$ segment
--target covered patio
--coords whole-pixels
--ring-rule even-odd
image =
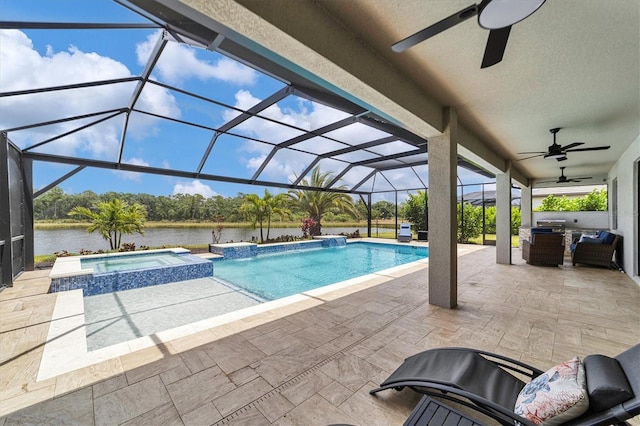
[[[356,425],[402,424],[420,398],[411,391],[387,391],[374,398],[368,394],[409,355],[429,348],[452,346],[473,347],[506,355],[544,369],[570,358],[595,353],[614,355],[640,340],[640,289],[626,274],[599,268],[563,266],[549,269],[527,265],[514,256],[513,266],[495,263],[495,247],[459,245],[457,250],[459,266],[459,309],[452,310],[430,305],[425,270],[429,268],[428,261],[398,274],[382,276],[311,299],[220,325],[191,335],[158,342],[153,346],[40,381],[36,381],[48,330],[64,318],[52,320],[55,294],[46,294],[48,286],[47,270],[24,273],[12,288],[0,293],[2,349],[0,414],[3,424],[182,424],[189,425],[232,424],[270,424],[287,425],[344,423]]]

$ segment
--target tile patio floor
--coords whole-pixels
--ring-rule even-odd
[[[122,424],[181,425],[242,424],[253,425],[325,425],[335,423],[359,425],[401,425],[419,399],[412,391],[384,391],[376,398],[367,394],[409,355],[430,348],[442,346],[469,346],[503,354],[545,368],[576,355],[583,356],[590,353],[617,354],[640,341],[640,287],[624,274],[599,268],[564,266],[558,268],[527,266],[520,258],[520,250],[513,250],[513,265],[495,264],[495,247],[459,246],[459,308],[450,310],[428,305],[428,263],[317,296],[305,298],[291,304],[174,339],[36,382],[57,294],[47,294],[49,270],[24,273],[12,288],[0,292],[0,425],[40,424],[118,425]]]

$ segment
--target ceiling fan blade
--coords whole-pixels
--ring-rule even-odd
[[[519,159],[516,161],[521,161],[537,157],[543,156],[544,154],[545,153],[542,153],[534,155]]]
[[[503,28],[492,30],[490,30],[489,37],[486,46],[481,68],[486,68],[494,65],[502,61],[511,28],[511,25]]]
[[[471,5],[434,24],[398,42],[392,45],[391,47],[394,52],[400,53],[429,38],[434,36],[464,21],[477,14],[477,5]]]
[[[605,150],[610,148],[610,146],[601,146],[599,147],[581,148],[573,149],[569,149],[564,152],[579,152],[588,151]]]
[[[536,182],[538,184],[555,183],[557,183],[557,181],[556,180],[552,180],[548,181],[544,181]]]
[[[574,142],[576,143],[572,143],[561,148],[562,151],[567,151],[565,150],[571,149],[584,144],[585,143],[579,142]]]

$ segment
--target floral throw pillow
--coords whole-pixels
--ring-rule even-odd
[[[583,364],[576,356],[573,359],[557,365],[534,379],[521,390],[515,403],[514,412],[538,425],[550,426],[562,424],[581,415],[588,410],[589,403]]]

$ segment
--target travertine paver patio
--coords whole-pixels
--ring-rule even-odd
[[[426,262],[403,272],[303,300],[136,351],[45,380],[36,381],[56,295],[46,294],[48,270],[23,274],[13,288],[0,292],[0,425],[21,424],[177,424],[194,425],[223,424],[253,424],[304,425],[340,423],[359,425],[401,425],[419,398],[410,391],[381,393],[377,398],[367,394],[409,355],[428,348],[443,346],[470,346],[504,354],[544,368],[576,355],[599,353],[614,355],[640,341],[640,287],[626,275],[604,269],[566,265],[558,268],[529,266],[520,261],[520,250],[514,250],[512,266],[495,264],[495,247],[459,246],[459,309],[449,310],[429,305]]]

